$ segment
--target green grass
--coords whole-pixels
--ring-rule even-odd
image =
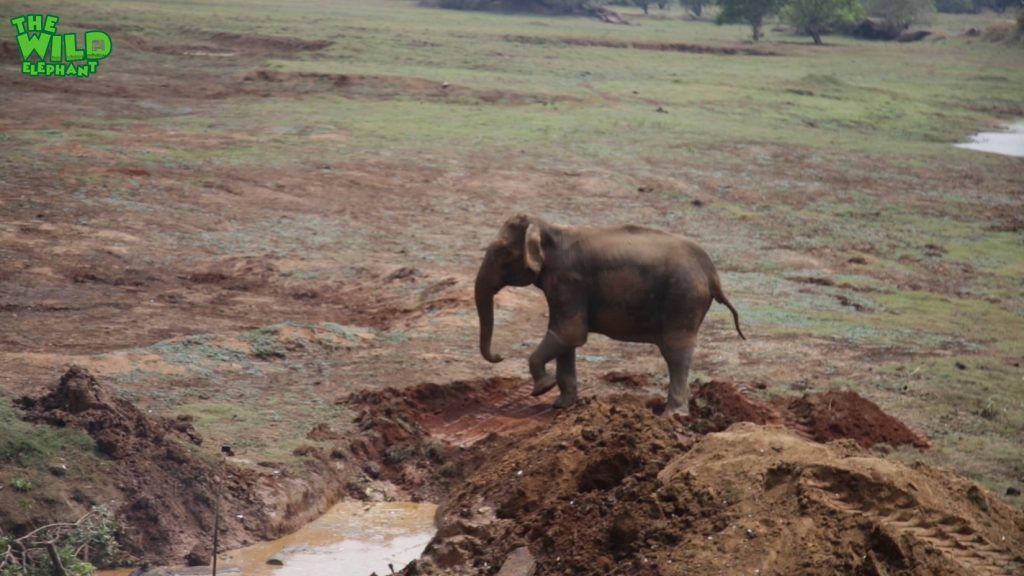
[[[85,432],[71,428],[61,428],[45,425],[31,424],[20,419],[20,412],[11,404],[11,399],[5,396],[0,396],[0,427],[4,432],[0,437],[0,462],[7,466],[14,466],[42,471],[54,458],[88,452],[94,448],[94,442]]]

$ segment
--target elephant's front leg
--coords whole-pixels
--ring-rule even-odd
[[[574,349],[566,344],[553,330],[549,330],[529,359],[529,364],[531,375],[534,381],[534,385],[531,395],[536,396],[542,395],[554,387],[557,382],[556,378],[547,372],[546,366],[548,362]]]

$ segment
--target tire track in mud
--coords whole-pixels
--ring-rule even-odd
[[[801,474],[800,485],[807,496],[821,505],[847,514],[864,518],[873,524],[873,540],[889,541],[881,546],[896,553],[901,564],[907,555],[901,543],[904,539],[920,542],[925,548],[937,551],[953,564],[966,569],[968,574],[982,576],[1008,576],[1021,573],[1024,565],[1009,552],[990,542],[964,518],[931,510],[925,507],[914,497],[901,489],[879,484],[860,474],[828,467],[818,467]]]

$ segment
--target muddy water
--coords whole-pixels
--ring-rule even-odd
[[[1007,126],[1006,132],[987,132],[974,135],[970,142],[955,144],[956,147],[979,151],[999,154],[1016,157],[1024,157],[1024,121]]]
[[[245,576],[307,576],[311,574],[350,574],[354,576],[367,576],[373,572],[383,575],[390,574],[389,563],[397,570],[410,561],[418,557],[434,533],[434,514],[437,508],[433,504],[344,502],[336,505],[323,516],[294,533],[278,540],[262,543],[222,555],[218,564],[226,567],[237,566]],[[284,558],[284,566],[271,566],[266,563],[272,556],[291,546],[305,547],[302,551]]]
[[[292,534],[280,539],[221,554],[217,565],[226,571],[235,567],[244,576],[308,576],[320,574],[340,574],[355,576],[367,576],[374,572],[381,576],[391,574],[389,563],[397,571],[410,561],[418,557],[435,532],[434,519],[436,505],[416,503],[378,503],[344,502],[336,505],[321,517]],[[289,547],[298,551],[283,557],[283,566],[268,565],[267,561]],[[118,572],[99,572],[97,576],[116,576]]]

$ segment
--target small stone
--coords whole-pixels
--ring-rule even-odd
[[[515,549],[508,555],[497,575],[498,576],[535,576],[537,567],[536,561],[527,547],[523,546]]]
[[[375,462],[371,461],[366,463],[363,467],[363,472],[368,476],[373,479],[378,479],[382,472],[380,465]]]
[[[1006,495],[1009,496],[1021,496],[1021,490],[1020,488],[1011,486],[1006,489]]]

